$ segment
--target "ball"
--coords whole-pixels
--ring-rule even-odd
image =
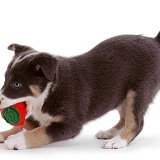
[[[1,114],[5,121],[10,124],[14,126],[22,126],[23,128],[24,124],[26,115],[26,104],[25,102],[22,102],[18,103],[8,107],[1,110]]]

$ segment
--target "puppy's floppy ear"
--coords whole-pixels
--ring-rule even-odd
[[[16,55],[20,53],[24,52],[28,50],[32,50],[32,48],[28,46],[16,44],[12,44],[8,46],[8,49],[15,52],[15,56]]]
[[[48,80],[53,82],[55,80],[55,76],[58,63],[58,60],[54,57],[53,56],[46,53],[41,53],[37,55],[35,55],[35,57],[30,61],[32,62],[30,62],[33,67],[34,67],[34,71],[37,72],[42,71],[45,76]]]

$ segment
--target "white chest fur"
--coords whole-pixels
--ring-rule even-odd
[[[33,115],[34,119],[38,121],[39,122],[41,126],[48,126],[51,122],[53,118],[54,117],[52,117],[47,114],[42,112],[42,107],[44,103],[44,102],[47,97],[48,96],[51,85],[51,83],[48,83],[45,89],[42,94],[38,97],[35,98],[35,97],[31,99],[28,107],[29,112]]]
[[[50,116],[46,113],[42,113],[41,108],[42,107],[36,108],[36,106],[34,110],[33,108],[33,114],[32,112],[34,119],[38,120],[41,126],[47,126],[51,124],[54,118],[55,117]]]
[[[59,122],[63,120],[61,119],[63,119],[61,115],[51,116],[49,114],[45,113],[42,112],[42,107],[44,103],[44,102],[47,97],[49,93],[49,90],[51,86],[51,82],[50,84],[49,82],[46,88],[42,94],[37,98],[34,99],[34,101],[32,101],[32,111],[31,111],[34,118],[36,120],[40,123],[41,126],[47,126],[54,122]]]

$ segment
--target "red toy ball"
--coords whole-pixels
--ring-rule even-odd
[[[1,109],[1,114],[5,121],[10,124],[14,126],[22,126],[23,128],[24,124],[27,111],[26,113],[26,104],[25,102],[22,102],[18,103],[3,109]]]

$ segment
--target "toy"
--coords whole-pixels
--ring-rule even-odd
[[[21,102],[19,103],[18,103],[3,109],[1,109],[1,114],[5,121],[10,124],[14,126],[22,126],[23,128],[24,124],[24,123],[26,115],[26,104],[25,102]]]

